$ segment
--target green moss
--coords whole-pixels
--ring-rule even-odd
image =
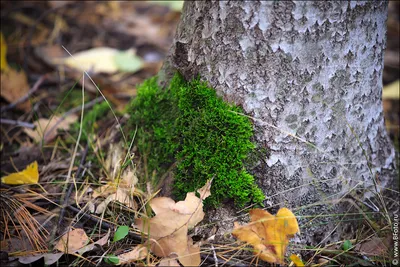
[[[256,146],[249,140],[253,134],[252,122],[244,116],[239,115],[234,112],[242,112],[238,107],[228,104],[218,97],[213,89],[197,79],[191,82],[185,82],[181,76],[177,74],[171,81],[169,87],[163,90],[159,88],[155,77],[146,81],[138,89],[138,95],[132,102],[130,108],[131,117],[129,125],[138,126],[136,141],[139,153],[145,161],[148,174],[155,174],[155,178],[160,178],[174,162],[176,162],[175,179],[173,187],[175,196],[179,199],[183,199],[186,193],[202,187],[207,179],[214,177],[211,191],[212,195],[207,200],[208,204],[215,206],[227,199],[233,199],[238,206],[251,202],[260,203],[264,198],[262,191],[257,187],[252,176],[245,170],[243,162]]]

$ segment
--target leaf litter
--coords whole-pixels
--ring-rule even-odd
[[[4,20],[9,22],[1,43],[2,103],[11,104],[28,95],[29,90],[38,74],[48,75],[48,80],[32,95],[10,112],[5,113],[1,116],[34,124],[34,130],[13,126],[2,125],[1,149],[2,155],[2,169],[23,171],[2,173],[3,183],[8,186],[2,192],[1,201],[9,203],[17,202],[14,190],[18,190],[26,202],[32,200],[30,207],[24,209],[19,205],[12,211],[21,222],[15,222],[2,216],[1,233],[8,233],[2,243],[11,245],[7,251],[10,256],[18,256],[21,263],[32,263],[43,257],[46,265],[58,262],[65,253],[82,256],[89,261],[93,255],[98,265],[104,257],[95,249],[103,245],[105,250],[117,250],[118,264],[135,263],[159,264],[165,266],[192,266],[200,264],[201,242],[195,242],[189,233],[204,219],[202,200],[208,196],[210,190],[205,187],[198,190],[199,197],[193,192],[188,193],[185,200],[177,202],[168,197],[153,197],[140,191],[134,165],[125,166],[126,145],[109,138],[112,134],[111,127],[100,124],[93,136],[93,157],[82,164],[76,163],[72,170],[73,175],[81,166],[83,170],[82,181],[73,180],[75,194],[74,203],[69,205],[70,210],[62,225],[45,223],[58,215],[61,189],[64,185],[76,135],[71,129],[77,118],[74,114],[57,124],[64,115],[63,104],[72,102],[70,98],[76,90],[75,86],[83,86],[81,69],[88,70],[99,88],[116,110],[123,110],[126,104],[136,93],[135,87],[145,79],[156,74],[172,40],[174,30],[179,18],[179,3],[166,3],[169,7],[160,6],[161,3],[133,3],[123,2],[75,3],[71,1],[58,1],[40,2],[34,7],[25,8],[26,3],[16,1],[13,5],[5,3],[3,7],[7,10],[14,8],[22,12],[5,12]],[[232,234],[253,248],[255,255],[270,262],[283,263],[289,240],[295,231],[293,215],[289,210],[275,215],[253,210],[249,213],[253,220],[247,225],[236,224]],[[387,243],[372,238],[353,248],[360,253],[385,255]],[[110,235],[120,226],[131,224],[133,219],[136,232],[130,227],[128,236],[111,245]],[[89,99],[97,97],[99,93],[94,85],[86,83],[85,90]],[[40,13],[50,8],[54,9],[43,21],[36,21],[31,14]],[[110,57],[104,62],[102,53],[89,54],[99,48],[111,49]],[[131,237],[142,233],[148,235],[144,242],[135,241],[132,247]],[[42,212],[37,211],[42,207],[50,214],[46,220],[35,220]],[[154,217],[143,215],[146,200],[154,213]],[[110,204],[117,202],[129,211],[126,216]],[[397,99],[391,86],[385,89],[385,97]],[[75,62],[61,46],[67,47],[75,58],[84,57],[83,61]],[[52,227],[57,227],[59,239],[51,238],[50,231]],[[296,266],[301,266],[301,259],[293,254],[290,258]],[[91,201],[97,205],[92,212],[85,207]],[[104,150],[117,153],[105,156],[109,162],[104,162]],[[59,250],[49,250],[46,244],[58,246]],[[36,160],[37,164],[34,168],[23,170]],[[20,181],[18,186],[10,187],[10,181]],[[105,148],[104,143],[111,143],[116,145]],[[30,31],[34,32],[32,38],[27,38]],[[43,232],[28,232],[40,228]],[[125,147],[121,153],[116,147]],[[98,160],[103,166],[94,166]],[[18,232],[21,225],[26,231]],[[96,234],[88,236],[95,228]],[[76,247],[69,247],[72,240]],[[95,34],[101,28],[102,35]],[[22,242],[29,239],[28,246]],[[34,252],[39,254],[28,256]],[[170,8],[177,10],[170,12]]]

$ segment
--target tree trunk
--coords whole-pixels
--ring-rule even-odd
[[[347,212],[340,203],[349,198],[361,200],[356,205],[364,207],[364,199],[374,196],[392,181],[395,174],[395,153],[384,127],[381,101],[383,56],[385,41],[387,10],[387,2],[377,1],[360,2],[290,1],[186,1],[183,12],[171,50],[163,69],[167,76],[176,69],[189,80],[198,75],[205,80],[226,100],[242,106],[245,112],[254,122],[255,140],[259,148],[267,148],[268,152],[252,171],[265,194],[267,207],[286,206],[295,210],[297,214],[311,216],[300,221],[306,229],[304,239],[314,245],[318,242],[337,238],[331,232],[340,220],[348,220],[336,214]],[[344,228],[339,226],[336,232],[341,235]],[[321,215],[318,222],[311,217]]]

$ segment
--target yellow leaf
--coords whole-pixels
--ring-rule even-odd
[[[281,208],[275,216],[272,215],[268,212],[261,209],[254,209],[250,211],[251,222],[249,224],[242,226],[235,222],[234,225],[233,235],[240,240],[248,243],[254,247],[254,253],[261,259],[270,263],[276,263],[283,264],[284,255],[289,242],[289,238],[299,231],[297,220],[293,213],[288,208]]]
[[[383,87],[382,98],[385,99],[397,99],[397,101],[400,97],[399,98],[400,92],[400,80],[396,80],[398,81],[393,82],[390,84]]]
[[[290,257],[291,261],[292,260],[296,267],[300,267],[305,266],[301,259],[296,255],[294,254],[293,253]]]
[[[72,57],[68,57],[61,59],[55,62],[62,63],[72,68],[82,71],[89,71],[95,73],[107,73],[111,74],[119,71],[124,72],[135,72],[141,69],[144,63],[142,59],[136,55],[136,51],[132,49],[125,51],[120,51],[112,48],[104,47],[98,47],[94,48],[74,54]]]
[[[0,32],[1,44],[1,71],[7,71],[9,68],[6,57],[7,51],[7,45],[4,39],[2,32]]]
[[[14,185],[29,184],[34,184],[38,183],[39,179],[38,165],[36,161],[26,167],[26,169],[20,172],[10,174],[10,175],[1,178],[2,183]]]
[[[85,51],[79,52],[73,55],[73,57],[68,57],[64,59],[64,63],[68,66],[75,69],[83,71],[89,71],[95,73],[114,73],[118,71],[118,69],[114,61],[114,57],[118,52],[118,50],[112,48],[104,47],[98,47]]]

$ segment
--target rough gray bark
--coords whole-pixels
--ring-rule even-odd
[[[357,204],[363,206],[363,200],[372,197],[389,183],[395,175],[395,153],[384,127],[381,102],[383,55],[385,44],[387,2],[380,1],[354,2],[302,1],[298,2],[286,1],[186,1],[170,54],[164,66],[165,73],[171,73],[175,68],[188,79],[199,75],[211,85],[226,100],[242,106],[246,114],[253,118],[256,135],[255,140],[259,147],[267,148],[269,152],[252,170],[265,194],[267,206],[287,206],[301,215],[323,217],[309,223],[313,217],[300,220],[306,231],[300,238],[314,245],[319,242],[337,238],[332,232],[343,217],[330,215],[348,211],[348,203],[341,205],[350,195],[362,201]],[[344,228],[340,225],[336,229],[336,234],[342,234]]]

